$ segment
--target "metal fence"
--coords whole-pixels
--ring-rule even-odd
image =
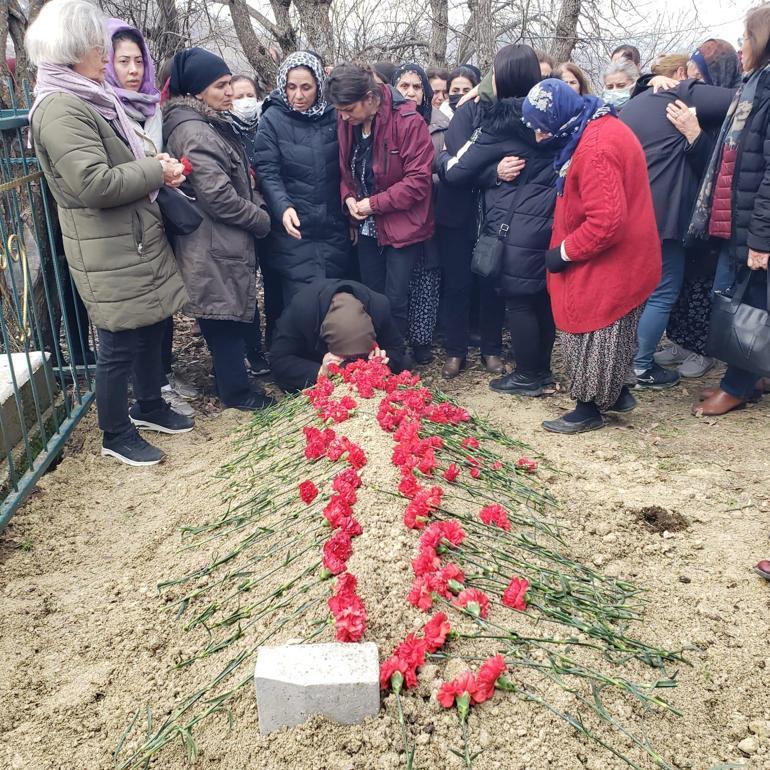
[[[55,207],[38,164],[28,145],[27,95],[23,105],[13,101],[10,109],[0,110],[0,531],[46,470],[59,456],[66,440],[94,398],[94,336],[84,308],[71,281],[64,256]]]

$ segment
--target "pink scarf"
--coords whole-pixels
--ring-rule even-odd
[[[131,122],[119,97],[108,83],[100,83],[80,75],[68,66],[41,63],[38,68],[34,102],[29,112],[29,119],[44,98],[54,93],[66,93],[81,99],[91,108],[111,124],[126,140],[132,153],[138,161],[147,157],[144,147]],[[149,195],[153,202],[157,196],[157,190]]]

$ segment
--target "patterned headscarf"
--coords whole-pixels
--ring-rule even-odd
[[[422,67],[415,63],[407,63],[399,66],[394,72],[390,83],[396,88],[401,77],[406,73],[414,73],[420,78],[423,90],[423,103],[417,107],[418,112],[422,115],[427,124],[431,123],[433,106],[432,108],[433,91],[426,73]]]
[[[557,173],[556,188],[559,195],[563,194],[566,175],[574,153],[585,129],[590,121],[606,115],[617,115],[615,108],[592,95],[581,96],[560,79],[550,78],[537,84],[531,89],[522,106],[522,120],[531,129],[550,134],[552,138],[545,141],[555,143],[562,148],[555,160],[554,165]]]
[[[281,100],[292,110],[311,118],[322,115],[328,106],[324,96],[325,74],[321,61],[316,55],[305,51],[299,51],[289,55],[280,66],[277,76],[277,88],[270,97]],[[303,112],[296,110],[290,105],[286,92],[289,71],[298,67],[304,67],[310,70],[316,82],[317,88],[316,102],[307,110]]]

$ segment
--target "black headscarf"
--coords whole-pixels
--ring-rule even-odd
[[[391,83],[395,88],[403,74],[410,72],[418,75],[421,81],[423,89],[423,102],[417,108],[427,124],[431,122],[433,106],[432,107],[433,91],[430,82],[424,69],[419,65],[415,63],[406,63],[399,66],[394,72],[391,79]]]
[[[170,83],[170,92],[172,96],[198,95],[218,79],[226,75],[231,75],[230,69],[222,58],[202,48],[195,47],[180,51],[174,57],[171,68]]]

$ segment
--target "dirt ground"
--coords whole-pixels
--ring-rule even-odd
[[[770,585],[751,572],[752,564],[770,555],[770,485],[768,467],[770,399],[720,419],[695,419],[688,410],[699,388],[717,381],[717,375],[661,393],[642,393],[635,413],[613,418],[608,428],[573,438],[543,432],[540,421],[556,416],[570,403],[564,394],[533,400],[495,395],[486,388],[488,378],[477,365],[451,383],[441,382],[434,364],[424,378],[508,434],[529,443],[559,471],[545,477],[551,491],[562,504],[558,516],[568,526],[570,555],[614,577],[627,577],[650,590],[643,636],[665,648],[686,648],[691,665],[679,668],[679,687],[666,693],[683,716],[649,717],[650,740],[673,766],[689,770],[735,767],[770,770]],[[96,770],[113,766],[111,755],[138,704],[154,703],[159,692],[178,696],[179,684],[168,663],[179,654],[179,638],[168,632],[174,621],[155,587],[178,557],[181,525],[211,520],[219,507],[218,488],[207,480],[231,456],[233,431],[249,417],[234,411],[219,413],[210,398],[197,403],[201,411],[194,433],[157,439],[169,457],[157,468],[133,469],[98,457],[99,437],[93,412],[84,419],[66,448],[62,463],[45,476],[0,539],[0,768]],[[253,691],[244,689],[235,706],[233,728],[218,717],[203,725],[197,737],[203,750],[196,766],[216,769],[343,770],[398,767],[402,760],[390,702],[377,720],[346,729],[321,720],[265,738],[259,736]],[[623,767],[612,756],[576,739],[570,727],[522,702],[494,702],[480,707],[469,723],[473,740],[484,749],[477,767],[522,770]],[[206,382],[203,344],[192,340],[183,359]],[[176,747],[160,755],[153,768],[184,768],[183,753]],[[428,749],[415,767],[432,770],[458,766],[454,760],[442,765]],[[419,747],[428,747],[446,735],[438,724],[417,737]]]

